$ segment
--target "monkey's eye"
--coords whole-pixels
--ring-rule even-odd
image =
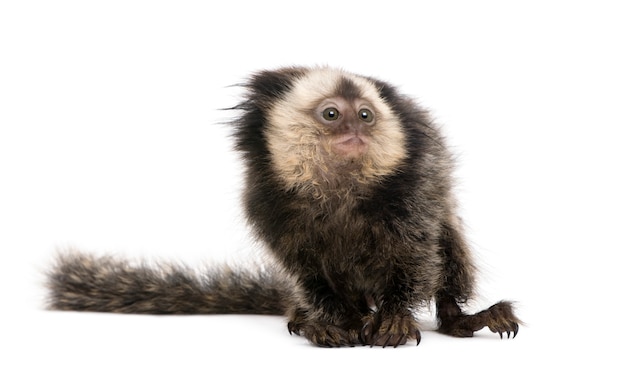
[[[324,109],[322,113],[323,118],[328,121],[333,121],[338,119],[340,114],[338,110],[337,109],[333,107],[329,107],[329,108]]]
[[[374,116],[372,112],[368,109],[366,109],[364,108],[359,111],[358,115],[361,120],[367,123],[369,123],[373,121],[374,120]]]

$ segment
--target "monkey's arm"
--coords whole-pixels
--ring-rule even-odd
[[[327,347],[349,346],[362,345],[361,332],[363,328],[364,316],[369,314],[370,310],[365,299],[355,300],[349,297],[342,288],[341,282],[315,270],[323,269],[319,264],[314,267],[306,267],[299,270],[297,277],[299,286],[302,292],[302,298],[294,309],[288,312],[289,319],[288,328],[289,332],[304,336],[316,345]],[[317,262],[314,258],[305,263]]]
[[[389,273],[390,275],[384,289],[376,302],[378,309],[372,314],[368,316],[362,332],[363,340],[367,345],[391,346],[396,347],[404,344],[409,340],[414,340],[419,344],[421,340],[421,336],[418,325],[413,314],[413,308],[416,304],[415,299],[419,292],[414,288],[420,284],[416,283],[411,272],[406,272],[413,268],[397,267]]]

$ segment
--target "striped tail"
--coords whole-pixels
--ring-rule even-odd
[[[183,266],[171,265],[152,266],[145,264],[133,264],[106,256],[96,256],[77,253],[59,255],[53,268],[48,272],[47,285],[49,290],[48,307],[55,310],[64,310],[142,314],[251,314],[284,315],[291,304],[295,284],[278,270],[270,269],[253,274],[248,271],[237,271],[228,267],[216,268],[201,274]]]

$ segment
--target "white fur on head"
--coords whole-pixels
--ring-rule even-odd
[[[393,173],[406,156],[405,138],[400,121],[385,101],[380,96],[374,83],[366,78],[331,68],[314,68],[307,71],[305,75],[294,82],[292,89],[269,109],[267,135],[268,145],[275,171],[282,179],[288,189],[308,190],[341,179],[341,184],[348,182],[363,184],[372,183],[387,175]],[[359,89],[362,99],[374,107],[376,123],[370,130],[371,139],[366,152],[357,160],[353,160],[348,175],[337,176],[346,171],[336,171],[336,165],[342,162],[339,155],[333,154],[330,144],[328,127],[318,121],[314,115],[314,111],[323,100],[338,96],[337,90],[342,79],[348,79]]]

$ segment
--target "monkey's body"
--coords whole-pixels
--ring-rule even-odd
[[[64,256],[50,274],[51,308],[61,309],[141,313],[264,313],[288,315],[290,332],[301,334],[319,346],[373,345],[396,346],[421,337],[413,313],[435,299],[441,332],[457,336],[472,336],[473,332],[486,326],[497,333],[517,334],[519,321],[506,301],[474,315],[464,315],[459,306],[473,296],[475,270],[457,216],[451,189],[452,162],[443,139],[424,111],[384,82],[328,68],[291,68],[262,72],[250,78],[246,100],[238,107],[243,115],[234,123],[236,146],[246,162],[245,209],[252,228],[276,258],[281,268],[259,276],[227,270],[215,271],[197,278],[190,271],[172,268],[165,270],[128,266],[124,262],[81,255]]]

